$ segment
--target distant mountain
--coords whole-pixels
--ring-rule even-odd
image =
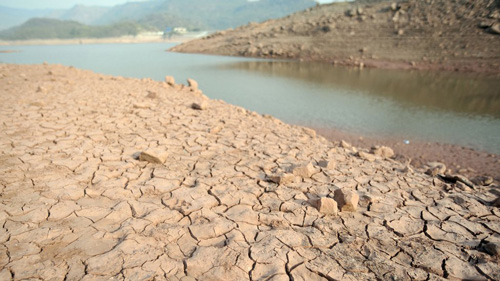
[[[34,25],[34,23],[41,23],[43,27],[57,28],[58,33],[49,35],[57,38],[66,38],[70,28],[74,28],[72,38],[79,34],[87,34],[88,30],[98,32],[90,27],[104,26],[100,30],[113,26],[122,28],[124,23],[148,30],[157,30],[161,31],[168,27],[182,26],[191,29],[221,29],[232,28],[252,22],[258,22],[274,18],[278,18],[316,5],[315,0],[261,0],[255,1],[237,0],[152,0],[140,2],[132,2],[112,7],[105,7],[77,5],[68,10],[32,10],[14,9],[0,6],[0,27],[6,28],[20,24],[31,18],[49,18],[63,21],[42,21],[38,19],[2,32],[4,38],[40,38],[41,34],[49,36],[48,32],[43,32]],[[68,23],[68,28],[62,28],[61,23]],[[19,36],[15,37],[15,32],[21,32]],[[76,23],[85,24],[80,26]],[[110,33],[109,30],[103,33]]]
[[[141,26],[133,22],[123,22],[105,26],[90,26],[73,21],[63,21],[54,19],[38,18],[33,18],[21,25],[4,31],[0,31],[0,39],[5,40],[47,39],[61,39],[84,38],[96,38],[117,37],[127,35],[137,35],[141,30]]]
[[[228,0],[154,0],[156,1],[138,2],[134,2],[116,6],[111,9],[102,16],[96,23],[99,24],[107,24],[124,20],[146,21],[150,16],[156,17],[161,16],[169,18],[175,17],[193,22],[199,23],[203,28],[214,29],[222,29],[240,26],[252,22],[257,22],[273,18],[278,18],[316,5],[315,0],[262,0],[258,1],[238,0],[226,1]],[[168,24],[166,21],[163,25]]]
[[[0,5],[0,30],[6,29],[23,23],[27,21],[28,19],[36,17],[52,17],[56,16],[57,17],[61,10],[42,9],[22,9],[12,8]]]
[[[103,17],[104,14],[108,12],[111,8],[110,7],[92,6],[79,5],[75,5],[75,6],[68,10],[63,13],[57,18],[63,20],[70,20],[75,21],[89,25],[95,24],[99,20]]]
[[[75,21],[89,25],[107,25],[125,21],[134,21],[148,24],[160,30],[168,26],[185,26],[189,28],[222,29],[240,26],[252,22],[258,22],[273,18],[278,18],[316,5],[315,0],[261,0],[257,1],[237,0],[150,0],[152,1],[132,2],[112,7],[108,7],[77,5],[68,10],[37,10],[17,9],[0,6],[0,30],[15,26],[35,17],[41,17]]]

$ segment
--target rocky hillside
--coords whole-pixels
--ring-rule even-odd
[[[412,68],[499,72],[500,66],[500,0],[479,0],[475,1],[461,0],[410,0],[394,3],[389,2],[373,3],[336,3],[318,6],[280,19],[267,21],[259,24],[251,24],[232,30],[221,31],[200,40],[192,41],[176,47],[172,51],[255,57],[297,59],[329,62],[348,65],[369,66],[392,68]]]

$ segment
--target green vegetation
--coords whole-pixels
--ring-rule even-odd
[[[34,18],[21,25],[4,31],[0,31],[0,39],[5,40],[16,40],[39,39],[61,39],[84,38],[96,38],[117,37],[127,35],[137,35],[142,29],[140,24],[132,22],[122,22],[104,26],[89,26],[73,21],[63,21],[52,19],[38,18]]]

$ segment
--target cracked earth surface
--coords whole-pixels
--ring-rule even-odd
[[[0,280],[154,280],[438,280],[447,279],[500,280],[499,250],[500,236],[500,210],[491,203],[498,198],[499,190],[496,186],[470,188],[462,183],[448,184],[388,159],[319,137],[312,130],[286,124],[270,116],[264,116],[203,96],[193,81],[190,87],[171,83],[106,76],[67,67],[46,65],[22,66],[2,64],[0,72]],[[332,215],[319,212],[314,203],[317,198],[333,197],[336,189],[351,190],[359,196],[358,209]],[[157,151],[160,163],[150,163],[137,155],[144,151]]]

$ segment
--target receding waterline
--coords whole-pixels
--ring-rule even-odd
[[[106,74],[140,78],[150,78],[162,81],[166,75],[173,75],[179,83],[190,77],[197,80],[206,95],[262,113],[273,115],[287,122],[317,127],[339,129],[361,134],[433,141],[463,145],[500,154],[500,83],[500,79],[450,73],[440,73],[397,71],[370,69],[341,68],[325,64],[254,60],[240,58],[171,53],[165,52],[172,44],[150,43],[146,44],[114,44],[35,46],[16,46],[17,53],[0,53],[0,62],[7,63],[29,64],[46,62],[65,64]],[[14,48],[10,46],[0,46],[0,51]]]

